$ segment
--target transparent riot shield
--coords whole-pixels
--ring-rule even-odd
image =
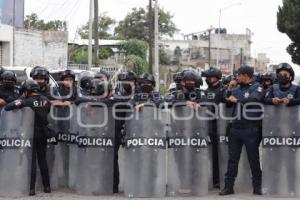
[[[25,196],[29,195],[29,187],[31,171],[32,145],[33,140],[34,124],[34,112],[29,108],[24,108],[20,110],[11,111],[5,112],[7,111],[2,110],[0,121],[0,145],[1,149],[0,154],[0,196],[12,197]]]
[[[166,118],[164,110],[160,109],[155,106],[147,103],[143,108],[130,114],[133,119],[127,119],[125,124],[126,134],[126,145],[124,157],[124,178],[125,182],[124,187],[124,192],[126,197],[161,197],[165,196],[166,190],[166,135],[164,122]]]
[[[300,129],[299,106],[292,107],[282,106],[265,106],[265,110],[263,122],[263,137],[262,142],[263,146],[262,157],[263,185],[263,191],[265,194],[272,195],[296,197],[300,197],[300,173],[299,169],[300,165]]]
[[[171,108],[170,112],[171,118],[170,130],[168,133],[168,164],[167,168],[168,172],[167,185],[167,194],[170,196],[182,196],[186,195],[191,196],[202,196],[208,194],[209,183],[209,179],[211,172],[211,168],[209,168],[208,134],[208,122],[206,119],[206,108],[202,107],[195,110],[194,109],[184,105],[179,105]]]
[[[87,195],[109,195],[113,193],[113,175],[114,153],[114,142],[115,126],[111,108],[101,103],[85,103],[87,104],[82,104],[78,107],[77,120],[79,128],[78,147],[79,147],[78,151],[77,176],[76,185],[75,189],[77,193]]]

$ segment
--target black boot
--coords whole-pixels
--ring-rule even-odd
[[[44,193],[51,193],[51,189],[50,186],[46,186],[48,187],[44,187]]]
[[[29,196],[33,196],[37,193],[35,193],[35,189],[30,189]]]
[[[233,186],[225,186],[225,188],[219,192],[219,195],[222,196],[234,194],[234,191]]]
[[[253,194],[256,195],[263,195],[262,188],[261,186],[255,186],[253,189]]]

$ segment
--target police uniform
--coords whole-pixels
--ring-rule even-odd
[[[231,188],[233,193],[234,182],[238,172],[238,166],[243,145],[245,145],[252,174],[252,179],[254,191],[255,194],[261,194],[261,188],[262,174],[260,166],[259,153],[259,141],[260,143],[259,129],[261,121],[260,118],[263,112],[255,111],[251,111],[245,113],[247,117],[256,118],[255,120],[246,119],[244,115],[243,115],[238,119],[233,120],[229,135],[229,156],[227,172],[225,175],[225,188]],[[233,105],[233,116],[237,116],[238,107],[239,105],[241,109],[241,113],[243,113],[243,110],[246,103],[256,102],[262,102],[264,95],[263,88],[259,84],[255,83],[251,83],[244,85],[240,85],[233,91],[232,95],[238,99],[238,103]],[[248,105],[247,109],[259,109],[258,105]]]
[[[221,80],[222,76],[222,74],[220,70],[215,68],[211,68],[203,72],[203,76],[205,76],[208,87],[206,91],[205,92],[207,102],[213,103],[217,105],[223,102],[225,102],[225,88],[220,80]],[[211,120],[209,123],[209,134],[211,142],[212,148],[212,153],[213,181],[214,187],[219,188],[220,181],[219,178],[219,159],[218,154],[219,154],[218,150],[217,121],[218,120]],[[213,113],[215,113],[215,107],[213,106],[208,106],[208,109]],[[212,77],[215,77],[217,80],[217,82],[213,83],[210,82]]]
[[[4,71],[1,75],[1,81],[3,81],[3,82],[0,86],[0,98],[6,102],[7,103],[9,103],[15,100],[20,97],[20,92],[19,88],[15,85],[17,81],[17,78],[14,72],[12,71]]]
[[[5,110],[10,111],[8,110],[20,109],[24,107],[29,107],[33,110],[35,114],[34,125],[34,133],[32,155],[31,171],[30,190],[30,195],[35,195],[36,171],[36,162],[37,160],[41,172],[43,187],[44,185],[44,192],[48,193],[51,192],[48,168],[46,159],[47,143],[47,139],[49,131],[47,127],[48,123],[47,117],[50,110],[50,103],[48,99],[44,96],[38,94],[33,96],[16,100],[6,105]],[[31,80],[27,80],[24,84],[27,85],[27,90],[38,90],[39,87],[38,84]]]

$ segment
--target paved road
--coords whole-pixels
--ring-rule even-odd
[[[0,200],[16,200],[14,199],[21,200],[49,200],[47,199],[56,200],[109,200],[125,200],[129,198],[126,198],[121,194],[110,196],[83,196],[77,195],[71,192],[71,191],[66,190],[64,191],[60,191],[49,194],[40,193],[33,197],[13,198],[0,198]],[[240,194],[232,195],[224,197],[217,196],[217,192],[211,192],[208,196],[193,198],[195,197],[190,197],[186,198],[182,197],[174,198],[142,198],[142,200],[161,200],[159,199],[168,200],[174,199],[177,200],[181,200],[185,199],[192,200],[216,200],[214,199],[221,200],[253,200],[272,200],[275,198],[273,197],[259,196],[255,196],[251,194]],[[276,200],[282,200],[295,199],[297,198],[276,198]]]

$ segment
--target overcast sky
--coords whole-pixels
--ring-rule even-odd
[[[282,0],[159,0],[160,6],[174,15],[174,21],[180,30],[180,33],[189,33],[204,30],[211,26],[218,27],[219,9],[227,7],[233,4],[238,4],[227,9],[222,12],[221,23],[221,27],[226,27],[229,33],[245,33],[248,27],[253,33],[252,57],[258,53],[263,52],[267,53],[273,63],[286,62],[290,62],[290,57],[286,52],[286,48],[290,42],[289,38],[284,34],[280,33],[277,29],[276,22],[276,14],[278,6],[282,4]],[[76,29],[88,20],[89,12],[89,0],[25,0],[25,14],[29,14],[33,12],[37,13],[42,18],[48,20],[56,19],[67,20],[69,27],[69,40],[74,40]],[[100,12],[105,12],[110,16],[118,20],[122,20],[127,13],[134,7],[145,7],[149,1],[147,0],[99,0],[99,8]]]

